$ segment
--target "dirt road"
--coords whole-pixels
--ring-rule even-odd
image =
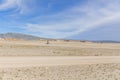
[[[8,67],[6,68],[11,67],[22,67],[33,66],[31,67],[36,66],[46,66],[61,65],[71,65],[86,64],[93,64],[108,63],[120,63],[120,57],[118,56],[110,56],[102,57],[104,56],[100,57],[91,56],[89,57],[73,57],[75,56],[71,57],[54,57],[51,56],[47,57],[0,57],[0,67],[4,68]]]

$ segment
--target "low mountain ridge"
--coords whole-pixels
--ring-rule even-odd
[[[0,34],[0,38],[6,39],[9,38],[19,39],[28,40],[35,40],[44,39],[46,38],[41,38],[36,36],[24,34],[18,33],[3,33],[5,34]]]

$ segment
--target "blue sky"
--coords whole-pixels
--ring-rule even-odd
[[[119,37],[120,31],[120,0],[0,0],[0,31],[1,33],[12,32],[23,33],[30,34],[42,37],[53,38],[62,38],[79,39],[98,40],[96,39],[103,40],[120,40],[120,35]],[[83,36],[83,35],[87,35],[88,36]]]

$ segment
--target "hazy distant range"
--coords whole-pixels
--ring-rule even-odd
[[[5,34],[0,34],[0,38],[13,38],[17,39],[30,40],[35,40],[44,39],[46,38],[42,38],[35,36],[26,34],[16,33],[3,33]]]
[[[2,39],[8,38],[12,38],[26,40],[37,40],[44,39],[48,39],[50,38],[45,38],[31,35],[18,33],[2,33],[1,35],[0,33],[0,38],[4,38]],[[91,39],[90,41],[95,42],[106,43],[120,43],[120,41],[116,41],[106,40],[101,40],[93,41],[95,40],[92,41]],[[80,39],[73,39],[74,40],[78,40]],[[70,39],[66,39],[64,40],[69,40]],[[79,40],[81,41],[85,41],[83,40]],[[84,40],[87,41],[89,41],[89,40]],[[65,39],[61,39],[63,40]],[[72,40],[72,39],[71,39],[71,40]]]

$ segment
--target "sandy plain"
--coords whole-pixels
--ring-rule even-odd
[[[50,44],[46,44],[46,40],[42,41],[25,41],[21,40],[15,41],[5,40],[1,40],[0,43],[0,56],[120,56],[120,44],[118,43],[95,43],[89,42],[71,41],[67,42],[69,41],[50,41]]]
[[[56,56],[48,56],[46,57],[0,57],[0,68],[3,68],[8,67],[6,68],[13,67],[23,67],[38,66],[47,66],[62,65],[72,65],[87,64],[98,64],[113,63],[120,63],[120,56],[106,56],[102,57],[98,56],[99,57],[94,56],[82,57],[78,57],[74,56],[70,57],[66,56],[67,57],[59,56],[54,57]]]
[[[120,44],[112,43],[98,43],[86,42],[82,42],[76,41],[78,42],[73,41],[67,42],[69,41],[50,41],[50,44],[46,44],[46,41],[35,41],[11,40],[0,40],[0,80],[120,80]]]
[[[91,56],[87,57],[60,57],[56,56],[58,57],[1,57],[0,60],[0,80],[120,80],[120,57],[118,56],[119,57],[114,56],[100,57]]]
[[[0,69],[0,80],[120,80],[120,65],[118,62],[117,64],[113,63],[109,63],[105,64],[87,64],[71,65],[60,65],[44,66],[38,66],[22,67],[12,67],[10,68],[11,67],[5,68],[7,67],[1,68]]]

